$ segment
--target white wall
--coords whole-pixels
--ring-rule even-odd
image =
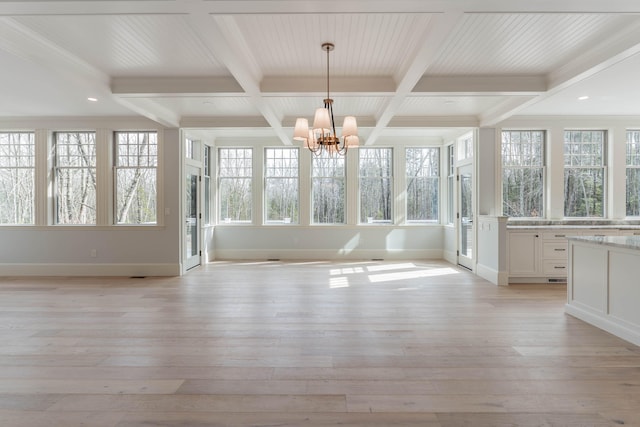
[[[308,259],[312,260],[323,259],[422,259],[426,258],[439,259],[443,257],[443,226],[309,226],[228,226],[220,225],[215,228],[214,239],[215,255],[216,259]]]

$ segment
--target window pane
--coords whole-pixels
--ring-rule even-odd
[[[156,132],[116,132],[115,145],[116,154],[115,191],[116,206],[115,219],[116,224],[157,224],[157,155],[158,149]]]
[[[57,224],[96,224],[96,157],[95,132],[69,132],[55,134],[56,155],[55,159],[56,195]]]
[[[266,221],[274,223],[297,223],[299,206],[298,198],[299,172],[298,160],[299,150],[296,148],[267,148],[265,151],[265,201]]]
[[[212,223],[211,206],[211,190],[212,192],[211,183],[211,152],[212,148],[209,146],[205,146],[204,155],[204,224],[208,225]]]
[[[538,217],[542,215],[543,211],[543,172],[542,168],[505,168],[503,171],[503,211],[504,215],[512,217]]]
[[[544,185],[544,131],[503,131],[501,137],[501,147],[503,170],[502,184],[503,208],[503,214],[512,217],[538,217],[543,215]]]
[[[626,172],[626,216],[640,216],[640,168],[628,168]]]
[[[626,152],[626,215],[635,217],[640,216],[640,130],[627,131]]]
[[[565,132],[564,155],[565,172],[564,177],[564,190],[565,200],[564,213],[566,217],[604,217],[605,205],[604,181],[605,147],[605,131],[588,131],[574,130]]]
[[[34,206],[35,146],[33,133],[0,133],[0,224],[34,224]]]
[[[252,149],[248,148],[219,148],[219,190],[218,194],[220,211],[219,218],[226,223],[237,222],[251,222],[252,218]]]
[[[336,224],[345,222],[345,158],[338,156],[332,157],[324,152],[319,156],[312,156],[312,192],[313,214],[313,223],[324,224]]]
[[[363,223],[383,222],[388,223],[392,222],[392,208],[393,204],[392,191],[392,149],[388,148],[359,148],[360,198],[360,222]]]
[[[409,148],[406,150],[407,216],[407,221],[437,221],[439,213],[439,148]]]
[[[564,184],[564,194],[565,200],[564,215],[567,217],[604,217],[604,170],[601,168],[588,169],[590,168],[571,168],[565,169]]]
[[[455,170],[455,166],[454,145],[449,145],[447,149],[448,153],[447,157],[448,161],[447,191],[447,204],[448,208],[447,213],[447,223],[451,225],[454,221],[454,190]]]

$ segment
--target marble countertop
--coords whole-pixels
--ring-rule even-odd
[[[640,250],[640,236],[574,236],[567,238],[571,241],[574,241],[590,243],[621,248]]]
[[[516,220],[510,219],[507,223],[507,229],[612,229],[633,230],[640,229],[640,221],[636,220]]]

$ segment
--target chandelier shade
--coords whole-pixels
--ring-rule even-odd
[[[313,122],[312,128],[309,128],[309,121],[305,118],[297,118],[295,126],[293,140],[302,141],[307,148],[315,154],[321,155],[324,151],[330,155],[336,154],[345,155],[349,147],[357,147],[359,143],[357,123],[355,116],[346,116],[343,123],[341,136],[338,137],[336,130],[333,112],[333,100],[330,96],[329,54],[334,48],[333,43],[323,43],[322,48],[327,54],[327,96],[324,100],[324,106],[316,109]]]

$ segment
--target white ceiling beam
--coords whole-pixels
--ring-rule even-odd
[[[640,3],[636,0],[568,0],[561,1],[555,0],[455,0],[351,0],[332,1],[328,9],[326,0],[299,1],[283,0],[182,0],[178,1],[150,0],[107,1],[103,0],[43,0],[39,1],[0,1],[0,16],[39,15],[106,15],[129,14],[188,14],[190,9],[195,5],[206,13],[219,14],[279,14],[284,13],[297,14],[338,13],[445,13],[455,11],[476,13],[640,13]]]
[[[596,74],[640,52],[640,43],[638,43],[638,34],[640,34],[640,22],[634,21],[594,46],[590,46],[589,50],[549,73],[547,77],[548,91],[534,97],[520,97],[508,100],[491,110],[486,112],[479,117],[480,125],[484,127],[493,126],[515,115],[527,107],[552,96],[569,87],[583,81]]]
[[[229,117],[211,116],[187,116],[181,118],[180,127],[189,128],[268,128],[268,124],[263,116],[244,116],[240,117],[236,116]]]
[[[448,14],[439,15],[432,17],[430,24],[420,38],[419,48],[415,54],[411,56],[414,59],[405,67],[405,71],[402,76],[397,76],[396,80],[398,81],[397,90],[387,103],[378,117],[376,126],[371,133],[365,144],[374,144],[376,139],[396,114],[403,102],[423,76],[442,48],[446,40],[453,31],[463,14],[459,13],[446,13]]]
[[[327,82],[326,77],[286,77],[273,76],[263,78],[260,87],[261,93],[270,95],[277,94],[315,95],[322,94],[326,94],[327,86]],[[360,77],[343,77],[338,76],[331,77],[330,84],[331,94],[365,93],[369,95],[387,95],[396,91],[396,84],[394,79],[390,76],[370,77],[366,76]]]
[[[195,95],[208,96],[234,94],[233,95],[245,94],[242,88],[233,77],[227,76],[222,77],[118,77],[111,79],[111,89],[114,94],[125,97],[133,96],[134,97],[143,96],[153,97],[186,95],[184,96]]]
[[[180,117],[170,110],[150,99],[146,98],[135,98],[121,97],[117,99],[119,103],[127,108],[168,128],[176,128],[180,126]]]
[[[450,76],[435,76],[425,75],[417,83],[412,92],[415,93],[423,93],[431,95],[450,95],[452,94],[469,96],[478,95],[509,95],[538,94],[547,91],[547,79],[545,75],[533,76],[519,76],[507,75],[485,76],[462,75]]]

